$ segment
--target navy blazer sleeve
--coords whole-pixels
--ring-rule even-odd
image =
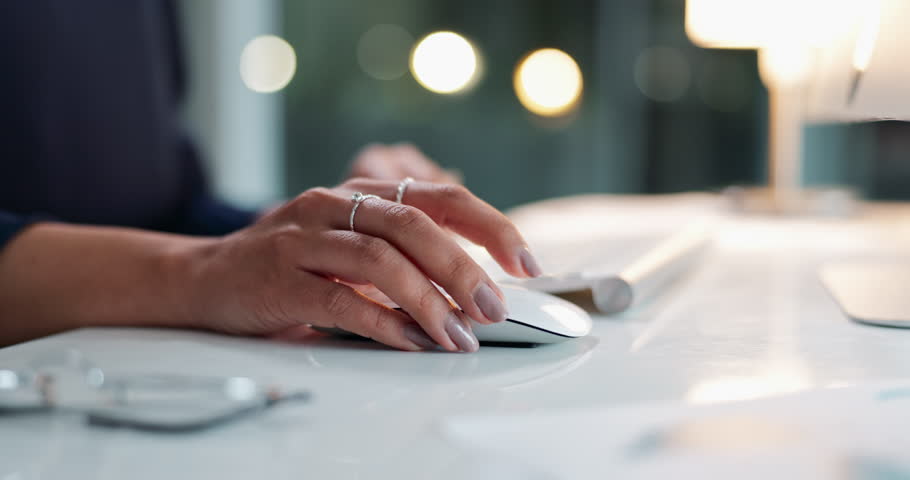
[[[222,235],[244,227],[255,220],[255,212],[239,209],[217,199],[207,181],[200,154],[185,131],[180,113],[187,86],[175,0],[154,0],[127,2],[120,0],[33,0],[5,3],[0,20],[0,65],[7,67],[0,76],[0,181],[0,243],[5,243],[25,225],[43,217],[75,224],[122,226],[196,235]]]
[[[219,199],[213,194],[205,173],[202,167],[202,162],[196,146],[187,135],[183,134],[180,139],[179,154],[181,161],[182,176],[185,182],[181,212],[176,225],[169,229],[176,233],[180,233],[192,235],[224,235],[245,227],[254,222],[257,216],[256,212],[235,207]]]
[[[18,233],[26,226],[31,223],[31,219],[13,215],[5,212],[0,211],[0,251],[2,251],[6,244]]]
[[[245,227],[255,221],[256,213],[251,211],[240,209],[220,201],[209,195],[201,194],[192,199],[181,222],[172,229],[176,232],[192,235],[223,235]],[[41,218],[33,216],[24,217],[0,211],[0,252],[20,231]]]

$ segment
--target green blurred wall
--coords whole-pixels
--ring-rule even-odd
[[[757,73],[755,52],[699,49],[685,37],[683,0],[581,0],[569,2],[552,0],[368,1],[348,0],[285,0],[281,21],[284,35],[298,51],[298,74],[284,93],[285,188],[288,195],[312,186],[336,184],[352,156],[366,143],[412,141],[443,165],[463,171],[467,185],[498,208],[549,197],[584,192],[663,192],[716,189],[732,184],[759,184],[765,181],[767,98]],[[362,72],[355,53],[360,36],[375,24],[398,24],[417,38],[436,30],[454,30],[470,38],[482,52],[486,71],[477,87],[464,95],[441,96],[422,89],[410,75],[391,81],[375,80]],[[875,197],[883,170],[868,166],[876,163],[876,126],[814,126],[806,129],[805,170],[806,184],[850,184]],[[556,46],[576,58],[584,74],[585,92],[578,111],[562,121],[542,120],[522,109],[511,88],[515,64],[530,50]],[[636,63],[649,47],[671,48],[685,62],[689,81],[679,98],[663,102],[646,97],[636,84]]]

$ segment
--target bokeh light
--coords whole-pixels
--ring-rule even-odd
[[[663,102],[669,102],[677,100],[684,94],[690,85],[691,71],[688,61],[678,49],[670,47],[658,46],[648,48],[641,52],[636,60],[634,68],[634,76],[635,84],[643,94],[654,101]]]
[[[758,64],[760,77],[767,88],[791,88],[805,83],[811,73],[812,59],[809,48],[801,45],[781,44],[762,48],[759,52]]]
[[[803,44],[819,47],[827,44],[848,29],[859,12],[870,0],[686,0],[685,25],[687,35],[696,46],[710,48],[759,49],[776,43]]]
[[[867,68],[872,56],[879,32],[881,17],[881,7],[880,0],[868,0],[867,9],[857,38],[852,61],[853,67],[859,71],[865,71]]]
[[[372,27],[361,36],[357,48],[357,57],[359,65],[368,76],[380,80],[394,80],[403,76],[408,71],[408,58],[410,49],[414,42],[413,36],[400,26],[389,24],[379,24]]]
[[[525,57],[516,68],[514,76],[514,86],[517,97],[523,106],[533,113],[543,116],[559,116],[568,113],[577,105],[583,89],[583,80],[580,68],[571,56],[558,49],[548,48],[534,51]]]
[[[758,48],[763,45],[768,35],[768,28],[776,13],[772,7],[778,0],[757,1],[753,0],[686,0],[685,27],[688,36],[696,45],[706,48]],[[779,22],[787,18],[777,18]]]
[[[295,74],[297,63],[296,55],[292,46],[282,38],[272,35],[264,35],[253,38],[243,49],[240,60],[240,74],[245,85],[251,90],[262,93],[269,93],[278,91],[286,87]]]
[[[697,382],[685,393],[685,402],[693,404],[708,404],[749,400],[763,397],[793,393],[809,389],[813,386],[810,376],[802,364],[796,363],[789,365],[772,363],[769,369],[752,376],[737,376],[710,378]]]
[[[478,56],[475,48],[468,40],[454,32],[446,31],[432,33],[423,38],[413,49],[410,64],[412,73],[417,81],[424,87],[433,92],[443,94],[450,94],[465,90],[474,84],[478,71]]]

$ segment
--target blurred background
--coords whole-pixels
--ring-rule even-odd
[[[378,3],[353,0],[196,0],[181,2],[193,84],[186,117],[209,160],[219,194],[243,205],[263,205],[314,186],[337,184],[354,154],[367,143],[411,141],[443,166],[461,171],[468,187],[499,208],[545,198],[586,192],[653,193],[721,189],[730,185],[764,184],[767,177],[767,93],[758,76],[755,51],[702,49],[693,45],[685,33],[685,0],[458,0],[386,0]],[[910,133],[901,122],[807,125],[803,147],[803,180],[806,185],[846,185],[873,199],[910,199],[910,161],[905,161]],[[269,78],[255,78],[248,67],[266,62]]]

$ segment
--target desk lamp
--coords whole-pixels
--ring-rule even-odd
[[[836,38],[820,52],[817,67],[810,81],[811,91],[808,101],[807,115],[810,120],[839,121],[858,121],[888,119],[910,121],[910,31],[905,27],[910,21],[910,2],[905,0],[864,1],[865,13],[857,19],[855,28]],[[871,261],[862,259],[829,263],[821,268],[822,281],[847,315],[855,321],[868,324],[910,328],[910,296],[906,293],[910,280],[910,263],[891,257]]]
[[[687,32],[695,43],[705,47],[758,48],[763,80],[768,87],[771,107],[771,186],[777,206],[785,209],[793,205],[787,195],[798,190],[799,132],[804,121],[825,121],[910,120],[910,29],[910,0],[794,1],[795,7],[775,1],[687,0]],[[857,260],[830,263],[822,267],[820,274],[823,282],[850,318],[860,323],[910,328],[910,263],[887,258],[873,261]],[[782,72],[771,72],[781,64],[786,78],[783,84],[773,77]],[[812,25],[815,32],[793,30],[793,24]],[[777,50],[788,43],[792,51]],[[781,59],[790,54],[793,64]],[[782,18],[790,19],[779,25],[777,21]],[[787,52],[777,58],[777,51]]]
[[[851,210],[852,194],[844,189],[809,190],[801,187],[802,130],[807,117],[810,93],[814,93],[813,83],[820,60],[830,46],[851,37],[862,14],[871,10],[869,1],[862,0],[686,0],[686,32],[694,44],[706,48],[753,49],[758,51],[760,77],[768,92],[769,103],[768,150],[768,189],[742,190],[733,198],[746,210],[768,213],[813,213],[846,214]]]

